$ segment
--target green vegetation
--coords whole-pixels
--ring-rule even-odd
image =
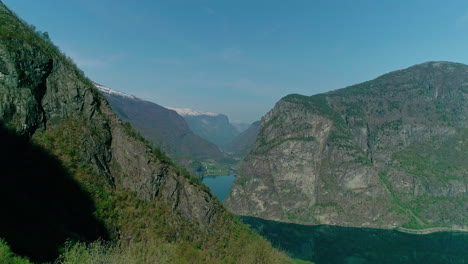
[[[313,263],[308,261],[297,259],[292,260],[294,261],[294,264],[313,264]]]
[[[328,101],[329,94],[320,94],[312,96],[305,96],[296,94],[292,94],[283,98],[283,100],[293,103],[303,105],[307,111],[312,111],[333,121],[333,127],[327,140],[328,142],[332,143],[339,148],[351,151],[351,155],[356,158],[358,162],[368,165],[372,165],[371,161],[366,157],[363,150],[355,143],[345,122],[339,113],[333,109]],[[347,114],[357,116],[362,115],[363,111],[359,103],[350,103],[346,110]],[[312,136],[310,140],[314,140]]]
[[[192,175],[190,173],[188,170],[175,164],[160,148],[153,146],[153,144],[143,136],[126,121],[123,125],[125,130],[128,135],[136,140],[141,142],[145,144],[148,149],[151,149],[152,153],[158,158],[158,160],[165,164],[169,165],[176,169],[179,174],[190,180],[191,183],[199,186],[203,190],[208,193],[210,193],[209,188],[201,182],[199,178]],[[218,174],[221,175],[223,174]]]
[[[305,96],[297,94],[292,94],[281,99],[293,103],[298,103],[303,105],[305,109],[316,112],[316,113],[328,118],[334,122],[335,126],[341,128],[345,128],[346,124],[340,114],[334,111],[327,100],[327,94],[319,94],[311,96]]]
[[[468,138],[468,129],[460,129],[446,141],[441,141],[433,137],[431,144],[412,144],[401,151],[395,154],[395,158],[399,161],[401,167],[405,169],[409,173],[415,176],[437,181],[445,184],[451,181],[463,181],[462,173],[468,169],[468,141],[465,139]]]
[[[257,154],[267,153],[270,150],[286,142],[291,141],[295,141],[310,142],[315,141],[315,137],[311,136],[307,136],[305,137],[297,137],[283,138],[279,140],[275,140],[271,142],[265,143],[263,144],[260,152],[258,151],[254,152]]]
[[[128,135],[138,141],[143,142],[147,147],[151,148],[154,155],[163,163],[175,166],[175,165],[169,157],[159,148],[154,146],[151,142],[141,135],[142,134],[135,129],[134,129],[129,122],[125,122],[124,121],[123,126],[127,134]]]
[[[210,176],[211,175],[226,175],[230,174],[230,170],[220,163],[213,160],[206,160],[202,162],[202,163],[206,171],[206,175]]]
[[[379,172],[379,174],[378,175],[381,182],[387,190],[391,194],[393,202],[398,208],[404,209],[406,206],[402,203],[400,199],[394,190],[389,180],[388,179],[388,174],[385,172]]]
[[[468,220],[458,215],[458,208],[462,208],[468,202],[468,198],[450,197],[442,197],[424,195],[415,197],[408,201],[404,201],[399,197],[405,197],[402,194],[395,192],[390,182],[389,182],[387,173],[381,172],[379,175],[381,181],[390,193],[392,197],[393,203],[395,206],[395,212],[405,216],[410,220],[401,226],[401,227],[412,229],[422,229],[445,226],[443,218],[438,221],[431,221],[425,220],[431,218],[430,212],[438,212],[446,217],[450,216],[453,219],[466,225],[468,224]]]
[[[236,179],[236,184],[238,184],[242,186],[246,184],[248,181],[249,183],[249,179],[247,178],[238,176]]]
[[[87,245],[82,243],[71,244],[67,245],[66,251],[61,256],[56,264],[90,264],[101,263],[124,264],[156,263],[160,264],[183,263],[229,263],[228,260],[218,261],[213,262],[213,258],[204,256],[190,244],[180,245],[176,245],[168,243],[134,244],[127,246],[99,241]],[[278,263],[275,259],[268,257],[269,253],[261,246],[252,249],[252,251],[246,251],[244,256],[241,256],[235,263]],[[312,262],[297,260],[292,260],[285,263],[296,264],[304,264]]]
[[[31,264],[31,263],[28,259],[17,256],[12,252],[10,248],[4,240],[0,238],[0,263],[5,264]]]
[[[268,263],[284,263],[288,261],[287,257],[273,249],[270,244],[248,229],[234,216],[224,211],[206,232],[194,230],[192,223],[174,213],[169,206],[161,200],[154,202],[140,200],[134,192],[113,189],[96,175],[86,164],[81,161],[77,151],[80,147],[80,143],[86,136],[86,131],[92,131],[85,119],[72,119],[65,122],[59,127],[34,135],[35,142],[53,151],[64,163],[95,203],[95,210],[94,215],[104,223],[108,230],[118,230],[121,235],[133,238],[124,244],[110,244],[102,242],[96,242],[90,245],[78,244],[68,248],[68,252],[62,256],[63,263],[85,263],[103,259],[115,259],[116,263],[124,263],[128,258],[141,259],[162,254],[160,259],[167,259],[168,263],[240,263]],[[203,188],[198,179],[190,176],[187,172],[180,169],[181,173]]]
[[[0,36],[3,38],[7,38],[5,42],[13,48],[13,46],[19,43],[27,43],[34,46],[39,48],[48,55],[53,56],[59,54],[59,50],[50,40],[47,32],[43,32],[37,31],[35,27],[26,23],[26,22],[22,20],[11,11],[0,7],[0,21],[3,23],[0,23]],[[21,23],[16,22],[21,20]]]
[[[12,55],[20,57],[24,55],[25,50],[33,48],[38,51],[36,60],[40,60],[46,58],[51,59],[51,58],[59,60],[64,63],[69,65],[76,75],[80,77],[81,81],[88,85],[94,89],[93,83],[87,78],[82,70],[78,68],[71,58],[67,56],[51,41],[47,32],[43,32],[36,30],[35,26],[29,24],[20,18],[12,11],[8,9],[0,2],[0,43],[6,46],[6,50],[12,52]],[[22,68],[24,76],[20,76],[20,80],[23,77],[32,79],[35,74],[34,69],[27,69],[27,65],[17,65]],[[93,94],[98,96],[98,93]]]
[[[287,214],[286,212],[286,217],[287,219],[292,221],[297,220],[297,216],[294,214],[290,212],[288,212]]]

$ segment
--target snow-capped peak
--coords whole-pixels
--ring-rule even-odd
[[[132,95],[129,95],[125,93],[118,91],[112,89],[95,83],[94,85],[101,91],[108,94],[121,96],[122,97],[126,97],[132,99],[139,99]]]
[[[187,108],[181,108],[165,107],[165,108],[176,111],[179,115],[184,116],[199,116],[203,115],[210,116],[216,116],[220,115],[218,113],[206,112],[201,111],[197,111]]]

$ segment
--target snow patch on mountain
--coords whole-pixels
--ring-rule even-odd
[[[165,108],[176,111],[179,115],[184,116],[203,116],[201,115],[210,116],[218,116],[221,114],[209,112],[197,111],[187,108],[181,108],[165,107]]]
[[[95,83],[94,85],[101,91],[108,94],[115,95],[132,99],[137,100],[135,99],[139,99],[138,98],[132,95],[131,95],[118,91],[112,89]]]

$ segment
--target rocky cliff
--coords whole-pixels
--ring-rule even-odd
[[[290,95],[283,98],[262,120],[261,128],[253,149],[246,159],[226,204],[234,212],[241,215],[255,216],[273,220],[311,224],[325,224],[364,227],[392,228],[399,227],[416,228],[443,227],[460,228],[468,226],[468,197],[467,193],[468,165],[468,66],[450,62],[428,62],[381,76],[374,80],[331,92],[312,96]]]
[[[1,135],[23,138],[15,145],[13,140],[2,149],[2,157],[8,157],[12,164],[23,164],[17,157],[22,157],[41,170],[34,176],[34,167],[15,170],[10,168],[0,175],[4,183],[10,183],[8,193],[14,196],[2,200],[2,208],[6,208],[1,223],[12,223],[16,225],[0,226],[0,237],[4,237],[16,252],[27,255],[35,260],[53,260],[66,239],[87,240],[96,238],[100,233],[94,230],[90,236],[83,233],[84,226],[79,227],[73,226],[80,218],[78,209],[67,210],[61,207],[83,205],[90,214],[82,224],[99,222],[104,226],[109,237],[119,241],[124,246],[133,243],[144,243],[146,251],[158,244],[170,243],[172,251],[164,253],[172,257],[188,255],[187,260],[176,260],[180,262],[233,262],[243,259],[240,253],[248,249],[249,245],[260,246],[264,252],[274,252],[263,240],[252,234],[234,218],[229,215],[218,201],[195,179],[178,167],[129,126],[122,123],[112,111],[106,100],[80,70],[55,47],[45,34],[38,32],[20,20],[0,2],[0,120],[7,128],[0,127]],[[43,215],[39,222],[50,223],[65,221],[49,227],[58,231],[61,237],[43,236],[41,242],[34,244],[28,243],[28,237],[38,237],[44,230],[23,227],[37,222],[36,217],[41,218],[41,214],[35,215],[22,205],[33,205],[39,201],[52,204],[44,207],[54,209]],[[45,164],[53,164],[54,177],[46,173]],[[259,263],[252,250],[250,260],[244,259],[248,263]],[[15,193],[23,193],[31,187],[34,193],[19,197]],[[63,198],[62,194],[72,196],[63,202],[55,202]],[[60,188],[68,186],[75,193],[68,193]],[[276,255],[277,260],[287,261],[287,257]],[[31,232],[28,236],[22,235],[25,229]],[[22,219],[14,212],[21,212]],[[47,245],[47,253],[41,249]]]

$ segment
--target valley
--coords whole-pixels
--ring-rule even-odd
[[[371,264],[375,263],[430,264],[468,264],[468,65],[449,61],[426,61],[378,75],[367,65],[368,72],[362,75],[362,64],[344,67],[362,47],[345,52],[345,46],[333,46],[333,52],[340,60],[329,60],[325,53],[310,57],[306,42],[293,42],[294,36],[306,37],[308,30],[339,25],[306,24],[303,20],[320,7],[295,9],[289,22],[295,24],[274,41],[269,40],[283,26],[270,23],[282,20],[286,6],[280,6],[273,20],[257,19],[264,11],[237,21],[235,29],[229,23],[229,13],[249,15],[245,8],[227,9],[144,1],[133,6],[117,1],[110,6],[101,2],[72,1],[54,5],[67,15],[50,16],[50,2],[41,2],[41,12],[24,13],[28,20],[45,11],[57,33],[74,32],[77,37],[52,41],[48,32],[39,30],[21,18],[0,0],[0,197],[0,264],[170,264],[174,263],[209,264]],[[99,46],[101,53],[111,49],[111,54],[91,58],[72,52],[81,43],[81,51]],[[92,39],[101,37],[116,38],[111,44],[91,45]],[[9,2],[21,10],[37,3]],[[335,90],[329,88],[346,82],[357,83]],[[387,60],[372,65],[389,64],[384,69],[398,65]],[[72,23],[65,20],[78,18],[68,12],[73,8],[80,18]],[[329,16],[348,9],[332,7]],[[253,27],[256,31],[229,38]],[[64,21],[59,30],[55,26],[59,18]],[[340,70],[342,74],[331,74],[330,69]],[[223,44],[210,45],[217,38]],[[167,7],[175,13],[163,14]],[[322,31],[317,41],[326,39]],[[261,45],[246,45],[258,41]]]
[[[159,148],[146,139],[128,123],[121,120],[113,110],[104,96],[76,65],[55,46],[46,35],[27,24],[0,2],[0,131],[4,145],[0,153],[6,168],[0,175],[2,182],[2,206],[6,211],[2,218],[0,228],[0,260],[18,263],[136,263],[239,263],[291,263],[295,262],[245,226],[220,203],[198,179],[176,164]]]

